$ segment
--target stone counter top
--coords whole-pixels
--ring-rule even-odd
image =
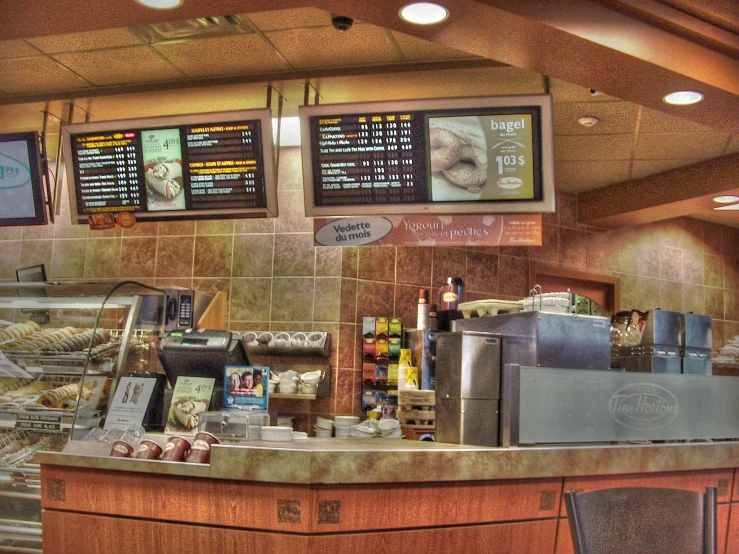
[[[255,441],[213,446],[210,465],[115,458],[109,457],[110,445],[70,440],[61,453],[39,452],[35,461],[41,464],[221,479],[300,484],[347,484],[467,481],[662,472],[706,470],[739,467],[739,441],[645,444],[590,445],[578,446],[539,446],[512,448],[494,448],[394,439],[311,439],[282,443]]]

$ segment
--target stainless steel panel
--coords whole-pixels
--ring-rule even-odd
[[[505,386],[503,405],[516,413],[503,413],[504,427],[501,431],[503,437],[518,435],[518,444],[576,443],[622,441],[738,439],[739,432],[739,377],[698,375],[589,371],[558,368],[520,367],[509,364],[504,371],[507,383],[520,382],[517,398],[507,398],[508,394],[516,395],[516,386]],[[512,429],[517,417],[519,423],[517,429]]]
[[[684,374],[705,375],[712,375],[712,360],[704,357],[703,358],[683,357],[682,360],[682,371]]]
[[[505,362],[551,367],[560,367],[584,369],[609,369],[611,358],[610,320],[604,317],[542,312],[519,312],[492,316],[457,320],[453,322],[453,331],[474,331],[498,334],[504,336],[504,343],[511,336],[528,338],[530,342],[524,349],[518,350],[512,349],[509,356],[504,350]],[[522,354],[521,360],[516,358],[515,353]],[[531,361],[529,354],[533,354],[534,362]]]
[[[628,372],[672,373],[677,374],[682,373],[682,358],[677,355],[672,355],[664,356],[662,355],[645,355],[618,357],[614,357],[612,363],[615,368],[620,368]]]
[[[483,446],[499,446],[499,404],[498,399],[475,399],[437,398],[437,413],[435,435],[437,442]],[[439,410],[446,415],[441,417]]]
[[[500,337],[483,333],[459,332],[443,332],[437,334],[436,387],[438,403],[439,397],[497,399],[500,395],[500,377],[501,341]]]
[[[667,345],[680,346],[681,342],[681,314],[677,312],[656,309],[648,312],[646,318],[646,324],[642,334],[641,344]]]
[[[710,350],[712,347],[712,317],[708,315],[702,315],[690,313],[684,313],[682,321],[682,344],[686,349],[693,348],[701,348]]]
[[[412,351],[413,360],[416,365],[419,372],[420,384],[422,390],[436,390],[436,370],[437,330],[423,329],[410,329],[404,331],[405,347]]]

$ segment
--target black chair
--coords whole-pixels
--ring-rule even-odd
[[[564,492],[570,528],[576,554],[717,554],[717,534],[716,523],[717,495],[715,487],[707,487],[705,493],[674,489],[641,487],[628,487],[605,489],[579,493],[572,491]]]

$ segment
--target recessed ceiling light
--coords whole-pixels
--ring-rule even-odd
[[[735,204],[714,208],[715,211],[728,211],[730,210],[735,211],[739,211],[739,203],[738,203],[736,204]]]
[[[666,103],[674,105],[688,105],[700,102],[704,98],[702,93],[694,91],[678,91],[666,95],[663,99]]]
[[[577,120],[580,125],[586,127],[593,127],[599,123],[599,118],[595,116],[582,116]]]
[[[439,23],[447,19],[449,12],[444,6],[435,3],[423,2],[416,2],[405,6],[400,10],[399,15],[402,19],[408,22],[421,25],[427,25]]]
[[[173,9],[178,7],[182,5],[184,0],[136,0],[136,2],[147,7],[155,9]]]
[[[713,198],[714,202],[723,204],[727,204],[739,201],[739,196],[731,195],[724,195]]]

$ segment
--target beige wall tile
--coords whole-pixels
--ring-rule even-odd
[[[233,235],[219,236],[199,236],[195,237],[195,247],[193,269],[193,275],[200,277],[230,277],[231,273],[233,246]]]
[[[156,277],[192,277],[194,236],[160,236],[158,240],[157,253]]]
[[[659,277],[663,279],[674,280],[682,280],[683,274],[683,253],[682,249],[662,245],[659,248]]]
[[[315,275],[318,277],[341,276],[342,251],[342,247],[315,247]]]
[[[52,263],[50,271],[47,268],[47,274],[50,279],[81,279],[84,275],[85,252],[87,241],[84,239],[65,239],[63,240],[55,240],[52,251]]]
[[[263,233],[267,233],[271,234],[274,233],[275,223],[276,218],[255,218],[251,219],[246,219],[236,220],[234,231],[236,234]]]
[[[51,266],[53,244],[53,240],[23,240],[21,244],[20,267],[26,267],[35,265],[44,264],[48,273]]]
[[[290,190],[279,190],[278,195],[279,215],[275,222],[275,233],[313,232],[313,219],[305,217],[304,200],[302,191]]]
[[[715,319],[724,319],[724,303],[723,288],[706,287],[704,292],[705,296],[705,314],[710,315]]]
[[[312,321],[314,292],[314,279],[310,277],[281,277],[273,279],[272,296],[272,306],[271,321]]]
[[[157,241],[157,237],[144,237],[142,238],[123,238],[121,241],[121,269],[120,274],[122,278],[150,278],[155,276],[156,263]]]
[[[320,322],[337,322],[340,316],[341,288],[341,279],[338,277],[330,277],[326,278],[315,278],[315,290],[313,302],[313,321]]]
[[[274,240],[274,235],[234,235],[234,242],[233,265],[233,277],[271,277],[272,273]]]
[[[303,171],[301,153],[300,147],[288,147],[280,149],[280,153],[278,183],[279,190],[294,190],[303,193]]]
[[[121,241],[117,238],[112,238],[108,239],[98,239],[88,240],[86,246],[85,255],[84,278],[97,279],[103,278],[116,279],[119,275],[119,269],[121,257]]]
[[[673,281],[660,280],[660,308],[666,310],[681,312],[683,311],[683,296],[682,283]]]
[[[297,234],[276,234],[275,239],[274,262],[273,268],[274,276],[313,276],[315,271],[315,251],[316,247],[313,246],[313,234]]]
[[[232,281],[230,319],[233,321],[263,321],[268,322],[270,318],[272,283],[270,278],[234,278]]]
[[[706,309],[706,300],[705,295],[706,287],[700,285],[696,285],[683,283],[682,288],[683,297],[682,300],[682,307],[681,311],[684,313],[691,312],[698,314],[707,314]]]
[[[196,221],[167,221],[167,222],[158,222],[158,236],[187,236],[195,234],[196,225]]]
[[[196,229],[195,231],[197,235],[213,235],[222,234],[233,235],[235,225],[234,220],[204,220],[196,222]]]
[[[16,278],[15,270],[21,267],[21,240],[6,240],[4,241],[0,241],[0,278],[15,280]]]
[[[708,286],[719,287],[723,287],[724,282],[723,277],[723,259],[720,255],[706,254],[704,257],[704,283]]]
[[[707,256],[697,254],[692,250],[683,250],[682,264],[683,268],[682,280],[687,283],[696,284],[705,284],[705,257]]]
[[[645,311],[663,307],[660,297],[661,293],[661,283],[659,279],[644,277],[637,277],[637,298],[636,307],[641,310]]]

